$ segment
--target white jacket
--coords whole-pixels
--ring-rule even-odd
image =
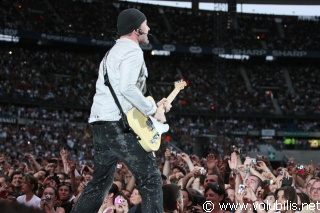
[[[97,121],[116,121],[121,118],[119,110],[108,87],[104,83],[104,77],[105,71],[104,67],[107,67],[109,80],[116,94],[125,114],[134,106],[147,116],[154,114],[156,111],[156,104],[143,96],[146,91],[146,78],[148,77],[148,73],[143,56],[143,51],[137,43],[127,38],[117,39],[116,43],[109,52],[108,56],[103,58],[100,64],[98,78],[96,84],[96,92],[94,96],[89,119],[89,123]]]

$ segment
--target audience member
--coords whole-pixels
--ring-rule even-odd
[[[183,210],[183,200],[181,191],[179,186],[175,184],[167,184],[162,187],[163,193],[163,205],[165,213],[181,213]]]
[[[38,183],[37,179],[32,176],[28,175],[25,175],[22,179],[21,187],[21,191],[22,195],[18,197],[17,198],[17,202],[24,204],[28,206],[38,207],[40,205],[40,201],[41,199],[35,195],[38,187]]]

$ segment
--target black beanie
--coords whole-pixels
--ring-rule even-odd
[[[146,19],[145,15],[137,9],[131,8],[129,9],[123,10],[119,15],[118,17],[117,24],[118,33],[120,36],[125,35],[131,32],[136,29],[138,29],[141,25]]]

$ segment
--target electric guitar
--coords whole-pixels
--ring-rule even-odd
[[[133,131],[137,134],[139,141],[140,145],[142,146],[145,151],[150,152],[159,150],[161,139],[161,134],[169,130],[169,125],[160,123],[156,119],[151,116],[146,117],[143,113],[140,112],[137,108],[133,107],[127,114],[127,119],[130,126]],[[186,85],[185,81],[182,80],[174,83],[174,89],[167,98],[167,102],[171,103],[176,96]],[[150,96],[145,98],[154,101],[154,99]],[[165,110],[163,105],[158,107],[159,108]]]

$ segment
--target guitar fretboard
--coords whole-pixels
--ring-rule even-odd
[[[180,91],[181,90],[186,86],[186,82],[183,81],[183,82],[180,81],[179,83],[175,83],[175,87],[174,89],[167,98],[167,100],[170,104],[171,103]],[[164,110],[165,110],[163,105],[158,107],[160,110],[160,108]]]
[[[180,91],[180,88],[175,88],[170,94],[167,98],[167,99],[169,102],[170,103],[171,103]]]

